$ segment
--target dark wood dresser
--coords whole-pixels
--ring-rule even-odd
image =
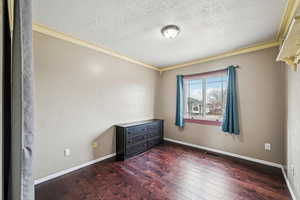
[[[124,160],[128,158],[143,152],[149,149],[154,146],[163,143],[163,120],[154,119],[152,120],[142,121],[124,124],[116,125],[116,144],[117,160]]]

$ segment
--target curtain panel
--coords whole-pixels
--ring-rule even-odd
[[[3,30],[2,38],[3,36],[2,51],[2,70],[3,68],[2,77],[3,84],[2,93],[2,135],[3,147],[2,151],[3,157],[2,155],[3,161],[2,159],[3,165],[2,172],[3,176],[2,189],[3,193],[2,197],[4,200],[11,199],[11,190],[8,188],[11,188],[11,129],[11,36],[9,20],[8,1],[4,0],[2,8],[3,10],[3,25],[2,32]]]
[[[12,47],[9,42],[4,42],[4,59],[3,66],[6,75],[10,73],[10,77],[4,78],[5,84],[4,96],[5,106],[9,106],[4,113],[4,120],[7,124],[3,133],[5,146],[4,157],[4,161],[9,161],[4,168],[5,179],[4,186],[4,200],[34,200],[34,185],[32,165],[33,139],[35,129],[34,122],[34,107],[33,82],[32,49],[32,0],[14,0],[14,11],[12,39]],[[9,22],[9,17],[5,16],[4,23],[6,27],[4,35],[7,40],[10,33],[10,28],[6,26]],[[5,2],[5,13],[8,13],[7,2]]]
[[[222,130],[231,134],[234,134],[239,135],[240,131],[239,127],[238,108],[237,94],[236,83],[236,67],[232,66],[228,67],[228,80],[226,104],[224,115],[223,123],[222,126]]]
[[[184,82],[183,80],[184,76],[182,75],[177,75],[176,80],[177,78],[177,88],[176,105],[176,116],[175,125],[182,128],[183,127],[184,127],[184,93]]]

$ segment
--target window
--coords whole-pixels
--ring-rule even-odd
[[[184,77],[185,97],[185,120],[192,122],[205,122],[203,123],[211,122],[215,122],[210,124],[220,125],[223,119],[223,115],[225,107],[226,96],[227,84],[227,71],[222,70],[217,72],[186,76]]]

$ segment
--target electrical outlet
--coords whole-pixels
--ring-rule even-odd
[[[265,150],[267,151],[271,151],[271,144],[269,143],[265,143],[264,146]]]
[[[70,156],[71,152],[69,148],[68,148],[64,150],[64,156],[66,157]]]
[[[295,174],[294,165],[291,165],[291,174],[294,178]]]

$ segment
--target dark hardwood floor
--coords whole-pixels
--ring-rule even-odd
[[[40,184],[36,186],[36,200],[117,200],[122,199],[143,200],[158,200],[162,199],[179,200],[270,200],[286,200],[291,198],[283,177],[279,169],[260,166],[256,164],[242,161],[171,143],[167,143],[164,145],[156,147],[142,154],[125,161],[115,161],[112,159],[84,168],[50,181]]]

